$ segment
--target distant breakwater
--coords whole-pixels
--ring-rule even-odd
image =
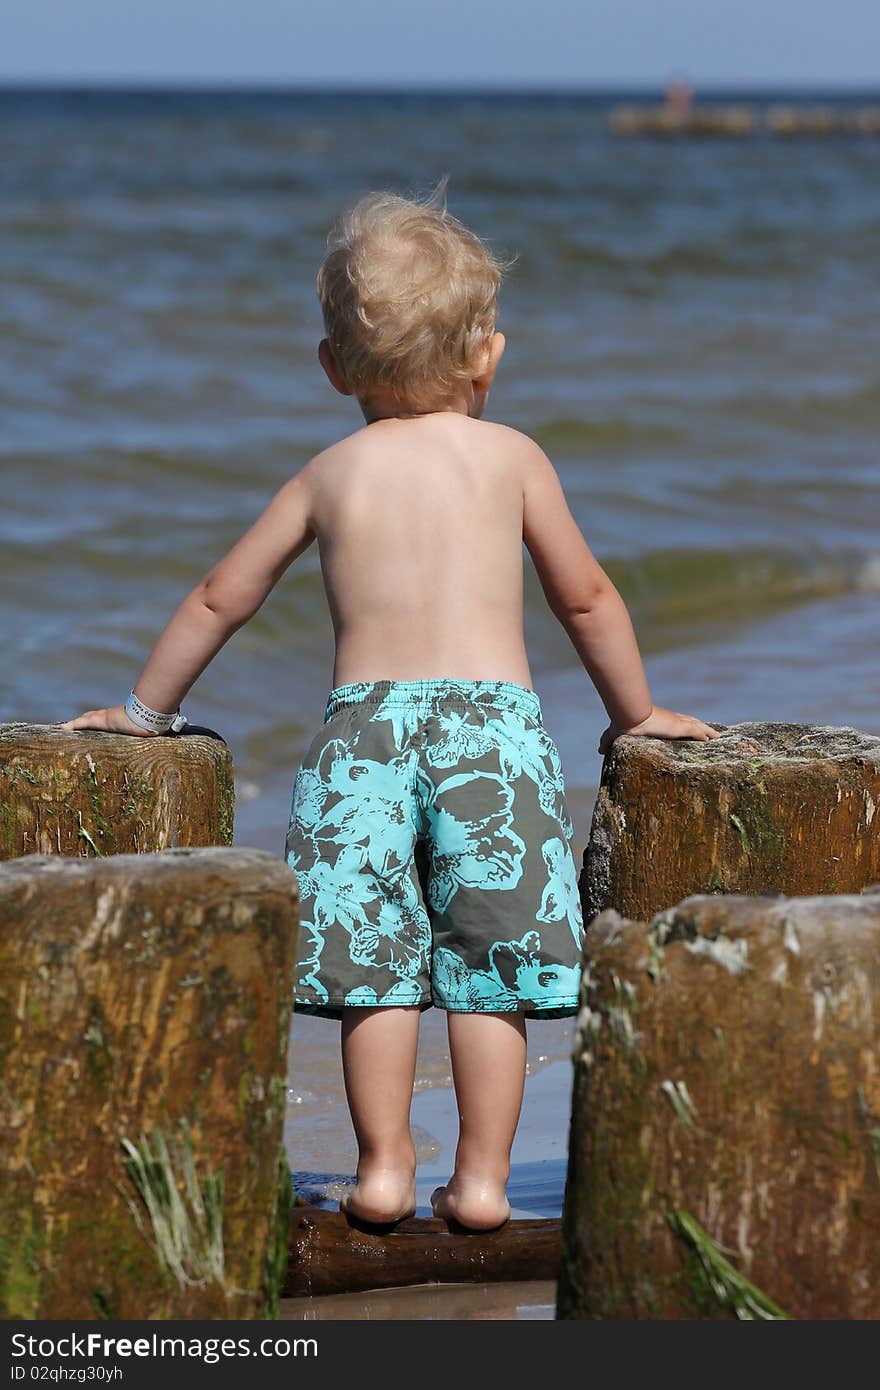
[[[767,135],[778,138],[880,137],[880,106],[843,107],[776,105],[766,108],[759,108],[749,104],[714,105],[668,102],[660,105],[620,105],[611,110],[608,121],[610,131],[620,137],[701,137],[746,138]]]

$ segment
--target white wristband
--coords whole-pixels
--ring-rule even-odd
[[[133,723],[146,730],[159,733],[169,732],[179,732],[189,723],[179,710],[172,714],[163,714],[153,710],[138,699],[132,690],[125,704],[125,713]]]

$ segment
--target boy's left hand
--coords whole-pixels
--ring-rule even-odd
[[[91,729],[124,734],[140,737],[157,737],[157,731],[144,729],[132,722],[126,714],[124,704],[112,708],[87,711],[78,717],[52,726],[71,731]]]
[[[654,705],[650,714],[638,725],[627,727],[610,724],[601,736],[597,751],[603,755],[607,754],[616,738],[622,735],[640,736],[667,739],[686,739],[704,741],[716,739],[722,735],[711,725],[697,718]]]

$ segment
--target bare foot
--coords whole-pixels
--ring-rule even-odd
[[[503,1185],[462,1179],[454,1175],[448,1185],[439,1187],[431,1194],[431,1203],[435,1216],[472,1231],[488,1231],[496,1229],[505,1224],[510,1216],[510,1207]]]
[[[371,1171],[360,1170],[355,1187],[340,1199],[339,1207],[343,1213],[365,1223],[379,1225],[390,1225],[414,1215],[416,1208],[415,1178],[412,1171],[401,1171],[396,1169],[378,1168]]]

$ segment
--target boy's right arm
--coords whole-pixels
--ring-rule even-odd
[[[653,706],[630,615],[622,598],[590,550],[570,510],[556,471],[542,450],[531,440],[523,472],[523,536],[552,612],[562,624],[599,694],[611,721],[600,742],[598,752],[605,753],[616,736],[625,733],[670,738],[712,739],[720,734],[702,720]]]
[[[195,681],[236,630],[257,611],[287,568],[316,538],[310,520],[314,467],[311,461],[281,487],[258,518],[236,544],[184,598],[161,633],[134,687],[135,695],[151,708],[160,712],[175,711]],[[124,705],[90,711],[56,726],[71,731],[92,729],[141,736],[155,736],[129,721]]]

